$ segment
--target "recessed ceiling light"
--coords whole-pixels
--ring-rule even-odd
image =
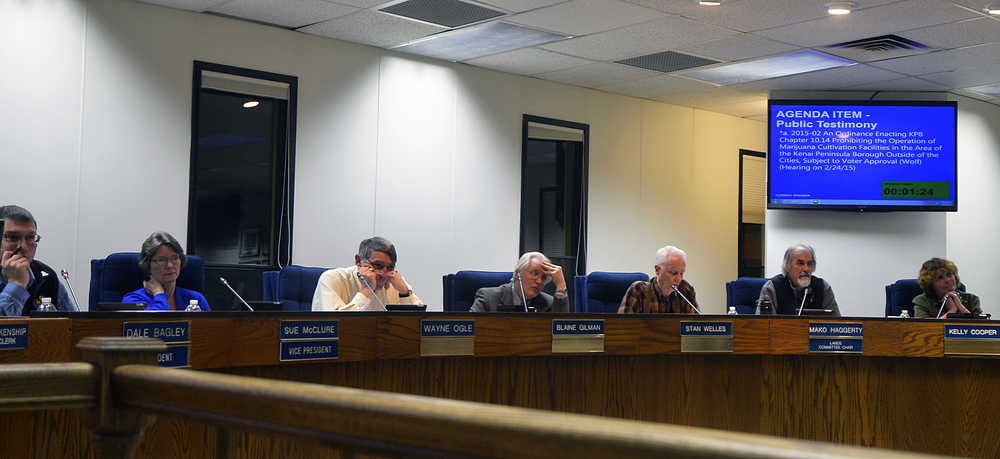
[[[1000,5],[998,5],[994,3],[995,4],[988,4],[984,7],[983,11],[991,15],[1000,15]]]
[[[721,5],[722,1],[701,0],[698,3],[703,6],[717,6]]]
[[[462,61],[502,52],[566,39],[572,37],[537,30],[498,21],[441,33],[392,48],[399,51],[452,61]]]
[[[758,59],[751,60],[683,73],[683,76],[720,85],[729,85],[785,76],[831,68],[855,65],[855,62],[810,50],[803,50],[790,53]]]
[[[826,5],[828,14],[835,15],[845,15],[850,14],[856,5],[852,2],[833,2]]]
[[[243,107],[246,108],[252,108],[257,107],[260,103],[261,102],[255,100],[253,101],[248,101],[244,103],[243,102]]]

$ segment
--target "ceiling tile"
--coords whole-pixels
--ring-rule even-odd
[[[623,59],[676,48],[697,43],[719,39],[736,34],[734,32],[673,16],[669,16],[661,19],[598,34],[568,40],[543,46],[547,49],[586,58],[603,61]]]
[[[889,71],[868,66],[864,64],[859,64],[848,67],[843,67],[813,72],[728,86],[731,88],[743,90],[830,90],[841,89],[873,82],[900,79],[902,75]]]
[[[783,42],[805,46],[822,46],[903,31],[915,28],[957,21],[974,17],[976,14],[950,3],[933,0],[907,0],[901,2],[860,10],[845,16],[828,16],[823,18],[757,32],[757,34]]]
[[[907,78],[869,83],[851,87],[849,89],[881,91],[946,91],[948,88],[942,85],[915,77],[907,77]]]
[[[387,3],[392,0],[328,0],[332,2],[343,4],[360,8],[370,8]]]
[[[549,6],[566,1],[567,0],[483,0],[478,2],[512,12],[521,12]]]
[[[676,14],[703,22],[746,32],[776,27],[827,16],[825,5],[831,0],[744,0],[728,1],[718,7],[699,6],[697,1],[691,0],[627,0],[633,3],[669,13]],[[857,2],[859,9],[892,2],[897,0],[862,0]]]
[[[678,51],[686,53],[709,57],[724,61],[732,61],[772,55],[797,50],[797,47],[770,40],[750,34],[740,34],[740,35],[682,48]]]
[[[210,11],[246,19],[292,28],[296,28],[342,16],[355,12],[358,8],[328,2],[323,0],[234,0],[209,9]]]
[[[666,16],[661,12],[614,0],[574,0],[569,2],[513,16],[507,19],[511,22],[577,36],[605,31]]]
[[[515,74],[531,75],[575,67],[593,63],[592,61],[556,53],[536,48],[525,48],[518,50],[502,53],[466,61],[469,64]]]
[[[172,8],[199,11],[199,12],[204,11],[212,7],[225,3],[231,0],[138,0],[139,2],[164,6]]]
[[[959,49],[893,59],[873,63],[869,65],[913,76],[954,70],[966,67],[974,67],[983,62],[984,57]],[[1000,53],[995,57],[1000,60]]]
[[[585,87],[593,87],[604,86],[660,75],[656,72],[640,69],[620,64],[606,63],[595,63],[577,67],[535,75],[539,78]]]
[[[613,93],[622,94],[642,98],[653,98],[670,93],[686,91],[697,91],[713,87],[712,85],[681,77],[665,75],[648,78],[599,86],[597,89]]]
[[[948,49],[987,43],[1000,42],[1000,21],[989,18],[978,18],[903,32],[898,35],[939,48]]]
[[[370,10],[362,10],[357,13],[306,27],[297,30],[306,33],[381,47],[390,47],[428,36],[448,29],[441,27],[412,21]]]
[[[980,68],[964,68],[959,70],[923,75],[919,78],[925,79],[952,88],[959,88],[976,86],[990,84],[1000,82],[1000,66],[991,66]]]

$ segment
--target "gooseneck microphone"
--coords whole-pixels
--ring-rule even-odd
[[[809,288],[807,286],[804,291],[803,299],[801,303],[800,307],[798,311],[797,316],[801,316],[804,307],[804,303],[805,303],[809,292]]]
[[[70,281],[69,274],[65,269],[61,269],[61,276],[65,282],[66,286],[68,287],[74,303],[73,310],[79,310],[79,302],[76,296],[73,288]]]
[[[521,297],[524,308],[524,312],[528,312],[528,309],[526,301],[525,294],[523,286],[523,280],[522,280],[520,272],[517,272],[516,274],[521,293]]]
[[[689,300],[680,292],[676,285],[671,285],[672,289],[698,314],[701,314],[700,310]]]
[[[379,299],[374,288],[370,284],[365,276],[358,271],[356,274],[357,276],[362,282],[371,292],[374,299],[375,297],[376,302],[381,306],[384,311],[387,311],[385,304]]]
[[[219,277],[220,283],[226,287],[249,311],[254,312],[254,310],[229,284],[223,277]]]

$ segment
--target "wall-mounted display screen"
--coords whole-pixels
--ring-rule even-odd
[[[947,101],[840,101],[770,100],[768,119],[769,148],[768,155],[768,191],[767,208],[772,209],[824,209],[873,211],[906,210],[957,211],[957,103]]]

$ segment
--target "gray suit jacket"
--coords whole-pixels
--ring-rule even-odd
[[[469,312],[497,312],[501,305],[522,305],[522,299],[513,292],[513,282],[508,283],[497,287],[485,287],[477,290],[474,302]],[[536,312],[569,312],[568,297],[558,298],[541,291],[538,296],[527,301],[529,308],[533,306]]]

